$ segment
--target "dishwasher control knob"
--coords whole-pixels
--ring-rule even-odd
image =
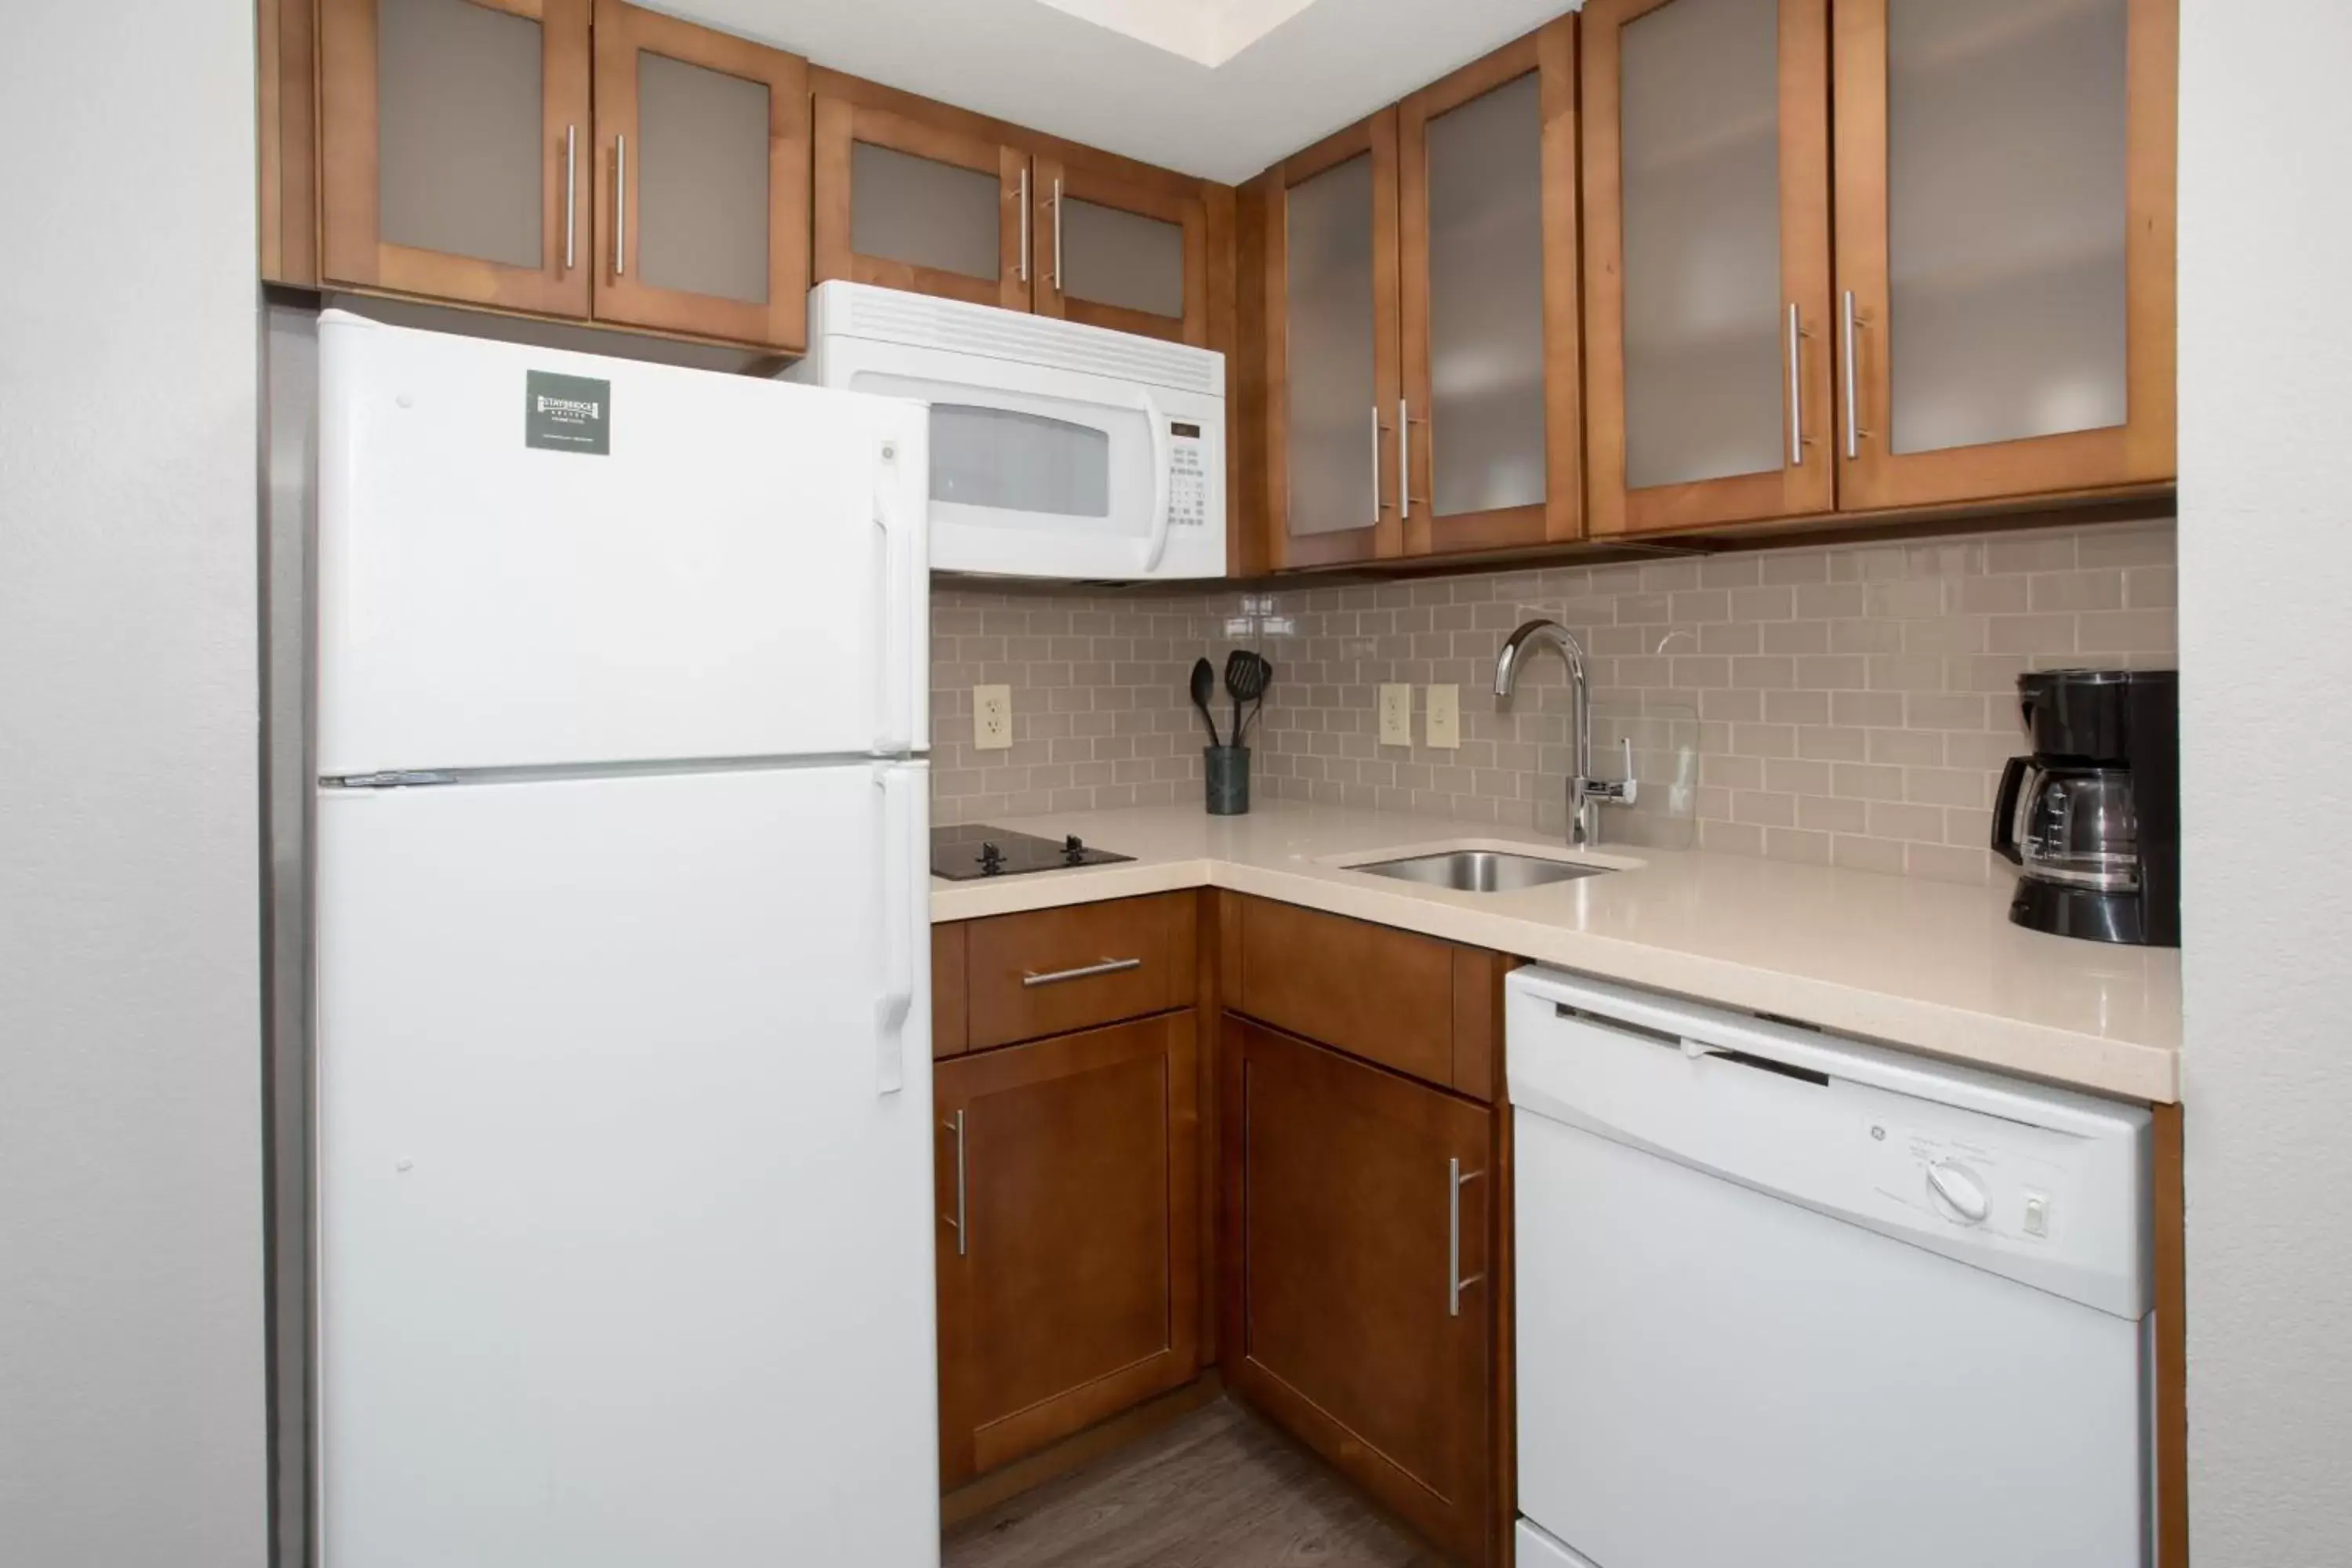
[[[1990,1205],[1987,1194],[1975,1175],[1956,1163],[1945,1162],[1929,1164],[1925,1172],[1928,1189],[1947,1216],[1969,1225],[1982,1223],[1989,1215]]]

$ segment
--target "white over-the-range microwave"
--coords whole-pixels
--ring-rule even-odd
[[[787,374],[794,381],[919,399],[930,405],[930,556],[934,570],[1020,577],[1118,581],[1222,577],[1225,569],[1224,356],[1214,352],[1066,321],[845,281],[826,281],[811,291],[808,355]]]

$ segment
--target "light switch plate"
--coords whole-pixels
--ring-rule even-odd
[[[1011,690],[1009,685],[983,685],[971,688],[975,749],[982,751],[1007,750],[1013,746]]]
[[[1410,746],[1412,742],[1412,687],[1407,684],[1382,684],[1378,688],[1379,724],[1379,743],[1385,745]]]
[[[1425,723],[1425,742],[1433,749],[1455,750],[1460,748],[1458,686],[1451,684],[1441,685],[1433,684],[1426,688]]]

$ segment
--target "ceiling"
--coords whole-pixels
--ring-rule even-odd
[[[1239,181],[1572,7],[1574,0],[655,0],[661,10],[804,55],[819,64],[1085,143],[1228,184]]]

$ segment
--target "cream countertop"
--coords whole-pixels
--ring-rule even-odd
[[[1076,832],[1091,846],[1136,857],[1127,863],[980,881],[933,881],[932,921],[942,922],[1201,886],[1225,888],[1748,1010],[1774,1014],[1960,1061],[2139,1100],[2178,1100],[2180,1021],[2178,950],[2110,946],[2022,930],[2007,921],[2008,887],[1971,887],[1740,857],[1604,846],[1588,858],[1530,832],[1426,817],[1273,803],[1238,818],[1213,818],[1191,805],[1003,819],[992,825],[1054,838]],[[1412,885],[1346,869],[1349,863],[1453,846],[1517,848],[1619,865],[1613,873],[1512,892],[1474,893]]]

